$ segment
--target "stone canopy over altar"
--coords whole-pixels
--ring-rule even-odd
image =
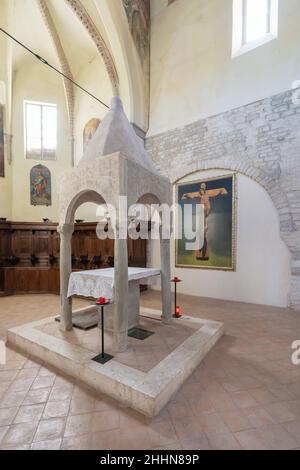
[[[127,196],[127,207],[137,203],[150,204],[172,204],[171,184],[167,178],[161,176],[157,173],[151,160],[124,113],[122,103],[119,97],[113,97],[111,104],[111,108],[102,122],[86,150],[77,168],[63,174],[59,180],[59,225],[58,230],[61,236],[60,265],[61,291],[61,309],[62,329],[68,331],[72,329],[72,301],[68,294],[69,280],[72,269],[71,260],[71,239],[74,228],[74,219],[75,213],[79,206],[87,202],[92,202],[98,204],[109,204],[115,208],[117,221],[120,215],[120,196]],[[128,309],[126,308],[128,296],[128,267],[127,240],[120,237],[120,227],[118,221],[115,230],[114,296],[114,324],[113,329],[114,349],[118,351],[126,350],[127,345],[128,321]],[[170,239],[160,238],[161,263],[162,315],[162,321],[167,322],[171,321],[170,258]]]
[[[82,449],[108,453],[139,449],[150,453],[198,450],[300,450],[300,60],[300,0],[0,0],[0,450]],[[171,240],[165,238],[165,217],[170,218]]]
[[[127,207],[142,203],[148,210],[151,204],[172,206],[172,192],[169,180],[159,175],[125,114],[119,97],[113,97],[110,109],[84,153],[78,167],[62,174],[59,179],[60,285],[60,317],[48,317],[41,321],[34,321],[8,331],[8,342],[92,388],[111,397],[149,417],[156,416],[187,379],[223,334],[225,326],[220,322],[183,315],[175,321],[172,316],[170,257],[170,228],[162,224],[163,217],[159,217],[160,268],[128,266],[127,238],[129,233],[127,215],[123,213],[122,198],[127,198]],[[72,271],[72,238],[76,210],[86,201],[107,207],[107,212],[115,211],[116,223],[113,227],[114,245],[114,268]],[[91,331],[81,325],[82,317],[95,314],[95,301],[89,306],[72,311],[72,295],[96,298],[106,295],[110,301],[105,303],[105,318],[102,303],[99,309],[101,332],[102,362],[96,354],[99,350],[99,335],[96,320],[91,327]],[[159,277],[161,288],[161,308],[153,310],[140,305],[140,283],[149,282]],[[131,331],[135,328],[146,333],[144,337],[134,336]],[[139,224],[143,233],[141,218]],[[104,342],[107,348],[104,355]],[[124,222],[126,229],[124,237]],[[78,323],[78,313],[81,317]]]

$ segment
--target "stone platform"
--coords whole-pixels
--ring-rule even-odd
[[[141,312],[140,326],[156,333],[143,341],[128,337],[128,350],[123,353],[112,353],[112,333],[105,331],[105,351],[114,355],[114,359],[104,365],[95,362],[91,359],[99,353],[99,328],[86,331],[75,329],[70,332],[60,332],[59,325],[52,317],[30,323],[8,330],[7,341],[10,346],[21,350],[30,355],[39,359],[95,389],[150,417],[156,416],[199,364],[205,356],[223,334],[224,327],[222,323],[184,316],[167,325],[160,322],[161,312],[143,308]]]

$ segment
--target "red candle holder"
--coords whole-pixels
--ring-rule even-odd
[[[179,306],[177,304],[177,284],[183,281],[176,276],[172,279],[171,278],[171,282],[174,283],[174,313],[173,317],[176,318],[180,318],[181,316],[181,310]]]
[[[175,316],[176,318],[180,318],[181,316],[180,312],[181,314],[181,311],[180,306],[176,306],[175,311]]]
[[[102,305],[104,306],[110,303],[110,300],[105,298],[106,297],[99,297],[96,302],[96,305]]]
[[[104,320],[104,307],[110,304],[111,303],[111,299],[107,299],[104,297],[100,297],[96,300],[96,304],[98,308],[99,322],[98,326],[100,327],[101,326],[101,353],[92,359],[92,360],[101,364],[105,364],[112,359],[113,359],[113,356],[109,354],[105,353],[104,342],[104,327],[105,329]],[[99,310],[101,310],[101,325],[100,323],[100,315]]]

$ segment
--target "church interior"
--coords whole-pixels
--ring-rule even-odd
[[[298,0],[0,0],[0,450],[145,450],[154,451],[253,450],[300,450],[300,5]]]

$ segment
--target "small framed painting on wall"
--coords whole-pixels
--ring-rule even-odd
[[[42,165],[36,165],[31,169],[30,176],[31,205],[38,206],[36,205],[51,206],[51,175],[50,170],[46,167]]]

